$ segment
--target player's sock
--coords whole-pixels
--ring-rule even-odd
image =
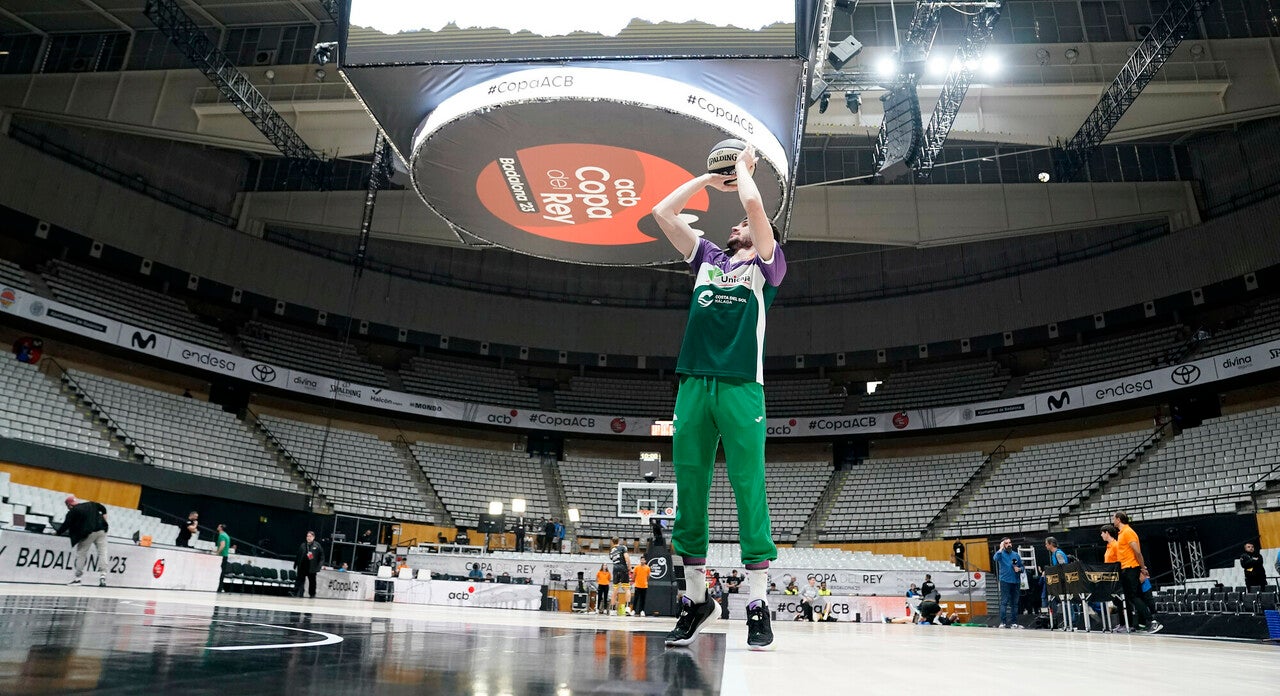
[[[707,601],[707,588],[704,563],[699,563],[692,565],[687,558],[684,563],[684,570],[686,585],[685,596],[695,603],[701,603]]]
[[[767,564],[765,568],[751,569],[747,569],[748,598],[747,599],[748,603],[757,600],[765,601],[767,605],[768,569]]]

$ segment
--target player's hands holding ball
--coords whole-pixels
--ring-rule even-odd
[[[745,165],[747,175],[752,175],[758,161],[758,156],[753,145],[748,144],[737,156],[735,168]]]

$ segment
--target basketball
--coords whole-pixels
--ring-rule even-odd
[[[732,174],[739,154],[748,147],[746,143],[737,139],[726,139],[716,144],[711,150],[707,158],[707,172],[717,174]]]

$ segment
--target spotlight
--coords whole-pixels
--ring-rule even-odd
[[[862,102],[861,94],[857,92],[845,92],[845,100],[846,106],[851,113],[855,114],[859,113]]]
[[[1195,44],[1190,47],[1189,52],[1193,59],[1198,60],[1203,59],[1206,50],[1202,44]]]
[[[264,73],[265,79],[269,82],[274,82],[276,75],[275,71],[273,69],[269,69]]]
[[[852,35],[849,35],[839,43],[832,47],[828,54],[828,61],[833,68],[840,70],[854,57],[858,55],[863,49],[863,44]]]
[[[896,76],[899,68],[897,62],[891,58],[886,57],[878,60],[875,65],[875,70],[878,75],[883,78],[891,78]]]
[[[1036,50],[1036,55],[1039,65],[1043,66],[1047,65],[1049,61],[1050,55],[1049,51],[1043,48],[1041,48]]]
[[[1051,178],[1050,174],[1047,172],[1039,172],[1037,179],[1042,183],[1048,183]]]
[[[1079,55],[1079,51],[1075,48],[1068,48],[1064,54],[1066,59],[1069,64],[1074,64],[1077,62]]]
[[[986,75],[990,77],[998,75],[1002,69],[1002,62],[999,56],[991,53],[986,53],[980,60],[982,70]]]
[[[317,68],[314,73],[315,79],[319,82],[323,82],[327,76],[327,72],[322,68]]]
[[[944,56],[938,55],[930,57],[927,62],[927,70],[930,75],[939,76],[946,74],[949,64],[948,60]]]
[[[830,96],[829,92],[824,92],[821,96],[819,100],[819,114],[825,114],[829,106],[830,100]]]
[[[829,85],[820,75],[815,75],[810,86],[809,99],[809,105],[811,106],[819,101],[827,92]]]
[[[313,51],[313,59],[316,64],[320,66],[327,65],[333,58],[337,48],[337,42],[323,42],[315,45]]]

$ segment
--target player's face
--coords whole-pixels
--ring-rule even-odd
[[[731,230],[728,243],[728,248],[734,252],[744,248],[752,248],[753,242],[747,219],[745,217],[739,224],[734,226]]]

